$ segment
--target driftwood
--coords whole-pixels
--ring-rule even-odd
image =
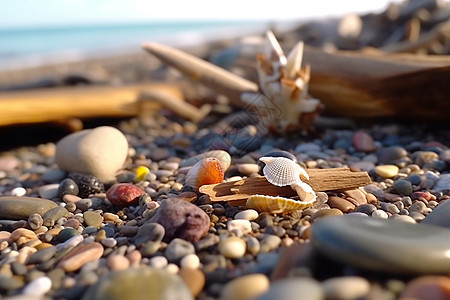
[[[162,107],[160,99],[153,101],[150,95],[143,100],[139,98],[140,94],[144,91],[159,91],[166,94],[171,97],[179,99],[181,105],[188,105],[182,101],[183,98],[180,90],[177,86],[159,83],[124,86],[67,87],[62,88],[40,89],[21,91],[4,92],[0,94],[0,126],[46,122],[55,122],[72,118],[126,117],[130,117],[139,115],[146,111],[154,111]]]
[[[262,194],[272,196],[293,197],[297,195],[295,191],[290,186],[278,187],[269,183],[263,176],[247,178],[241,180],[201,186],[199,192],[209,195],[212,201],[229,201],[231,205],[235,206],[244,205],[248,197],[255,194]],[[308,169],[307,172],[310,178],[307,182],[316,192],[321,191],[339,191],[348,189],[352,189],[369,184],[371,180],[367,172],[352,172],[347,168],[335,168],[333,169]]]
[[[450,101],[448,101],[448,80],[450,76],[450,56],[425,56],[406,54],[388,54],[380,52],[368,53],[364,52],[346,51],[331,53],[309,48],[305,52],[304,60],[311,65],[311,80],[309,86],[310,93],[321,100],[325,105],[328,112],[339,116],[361,118],[396,117],[405,119],[418,118],[422,120],[435,121],[448,119],[450,115]]]

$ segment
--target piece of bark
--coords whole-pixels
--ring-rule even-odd
[[[251,177],[236,181],[201,186],[199,191],[210,196],[211,201],[230,201],[230,205],[237,206],[244,205],[248,197],[257,194],[261,194],[271,196],[294,197],[298,194],[289,186],[279,187],[271,184],[262,176],[260,177]],[[371,180],[367,172],[353,172],[346,168],[335,168],[331,169],[308,169],[306,170],[310,178],[307,182],[316,192],[323,191],[338,191],[355,188],[369,184]]]
[[[159,90],[182,99],[182,93],[178,87],[174,85],[159,83],[152,83],[148,84],[123,86],[102,86],[70,87],[4,92],[0,94],[0,126],[60,121],[67,119],[78,118],[83,119],[90,118],[113,117],[129,117],[141,115],[144,111],[154,111],[162,107],[161,104],[155,101],[139,101],[138,98],[141,92],[147,90]]]

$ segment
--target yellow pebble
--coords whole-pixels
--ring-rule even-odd
[[[386,178],[391,178],[397,175],[399,171],[399,169],[397,166],[393,165],[381,165],[376,167],[375,168],[375,173],[380,176]]]
[[[143,166],[139,166],[139,167],[135,169],[136,180],[139,181],[143,181],[146,177],[147,175],[150,171],[147,167]]]

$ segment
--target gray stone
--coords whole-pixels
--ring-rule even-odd
[[[127,270],[112,272],[100,278],[98,282],[90,287],[84,294],[82,300],[133,300],[142,299],[155,300],[159,299],[176,300],[190,300],[194,298],[186,285],[180,277],[163,270],[146,267],[144,268],[132,268]]]
[[[70,172],[79,172],[93,175],[104,181],[113,180],[117,171],[123,166],[128,154],[128,143],[126,137],[118,130],[112,127],[106,126],[102,126],[94,129],[83,130],[66,136],[57,143],[55,156],[56,162],[61,169]]]
[[[175,237],[168,245],[165,252],[165,255],[169,261],[174,262],[179,260],[185,256],[189,254],[195,254],[195,250],[194,245],[187,241],[182,239],[176,238]]]
[[[57,204],[55,202],[48,200],[39,198],[27,197],[22,197],[7,196],[3,197],[0,197],[0,218],[9,219],[15,220],[26,219],[32,214],[36,213],[42,216],[48,211],[53,208],[57,207]]]
[[[441,191],[450,190],[450,174],[441,174],[439,179],[434,187],[434,190],[437,191]]]
[[[139,247],[141,245],[149,241],[153,241],[160,242],[163,238],[165,234],[165,231],[163,226],[157,223],[146,223],[140,227],[136,236],[134,239],[134,244]]]
[[[386,272],[412,274],[437,274],[442,273],[447,274],[450,267],[450,262],[447,255],[450,250],[450,245],[448,241],[450,237],[450,231],[446,229],[441,229],[437,227],[424,224],[415,224],[375,218],[363,218],[356,216],[342,216],[325,218],[315,223],[312,228],[311,239],[315,248],[327,256],[343,263],[372,270]]]
[[[28,262],[30,264],[38,264],[49,260],[56,254],[57,250],[57,248],[53,246],[51,247],[49,247],[39,250],[31,255]]]
[[[296,277],[288,278],[277,281],[272,284],[267,292],[254,299],[257,300],[271,300],[275,299],[280,300],[290,300],[294,298],[297,300],[320,300],[324,299],[324,293],[320,285],[316,280],[308,278]]]
[[[28,219],[28,224],[32,230],[35,230],[39,228],[43,225],[43,220],[42,216],[37,213],[30,215]]]
[[[448,228],[450,228],[450,200],[444,200],[446,201],[441,201],[437,207],[429,214],[423,219],[422,223],[425,224],[433,225]]]
[[[44,222],[43,223],[44,226],[53,226],[57,220],[63,217],[67,217],[69,215],[69,211],[63,207],[62,206],[58,206],[51,209],[44,214],[43,217]]]
[[[387,147],[379,149],[378,153],[377,153],[379,161],[382,164],[386,164],[395,162],[397,160],[407,156],[408,154],[406,150],[402,147],[398,146],[393,146],[391,147]]]
[[[396,180],[394,183],[394,187],[397,192],[398,193],[402,195],[408,196],[412,194],[413,191],[411,182],[403,179],[399,179],[401,180]]]
[[[275,249],[279,246],[281,242],[281,238],[275,235],[268,235],[262,239],[260,243],[260,252],[263,253],[269,252]]]
[[[369,294],[370,288],[370,284],[367,279],[362,277],[352,276],[346,276],[344,277],[337,277],[326,280],[322,282],[322,287],[325,293],[326,299],[350,300],[363,298]]]

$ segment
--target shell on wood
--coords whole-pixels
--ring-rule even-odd
[[[287,213],[292,211],[297,210],[303,209],[309,206],[315,202],[315,197],[313,201],[305,202],[296,200],[277,196],[277,197],[256,194],[251,196],[247,200],[246,205],[248,208],[252,208],[260,212],[279,213]]]
[[[212,157],[208,157],[203,159],[199,161],[190,169],[186,175],[186,185],[192,186],[197,190],[201,185],[220,183],[224,180],[224,172],[223,167],[221,163],[218,159]]]
[[[305,170],[302,168],[295,162],[290,159],[283,157],[261,157],[260,160],[266,164],[263,169],[263,173],[269,183],[280,187],[293,184],[300,180],[300,175],[307,179],[309,179],[309,177]]]

